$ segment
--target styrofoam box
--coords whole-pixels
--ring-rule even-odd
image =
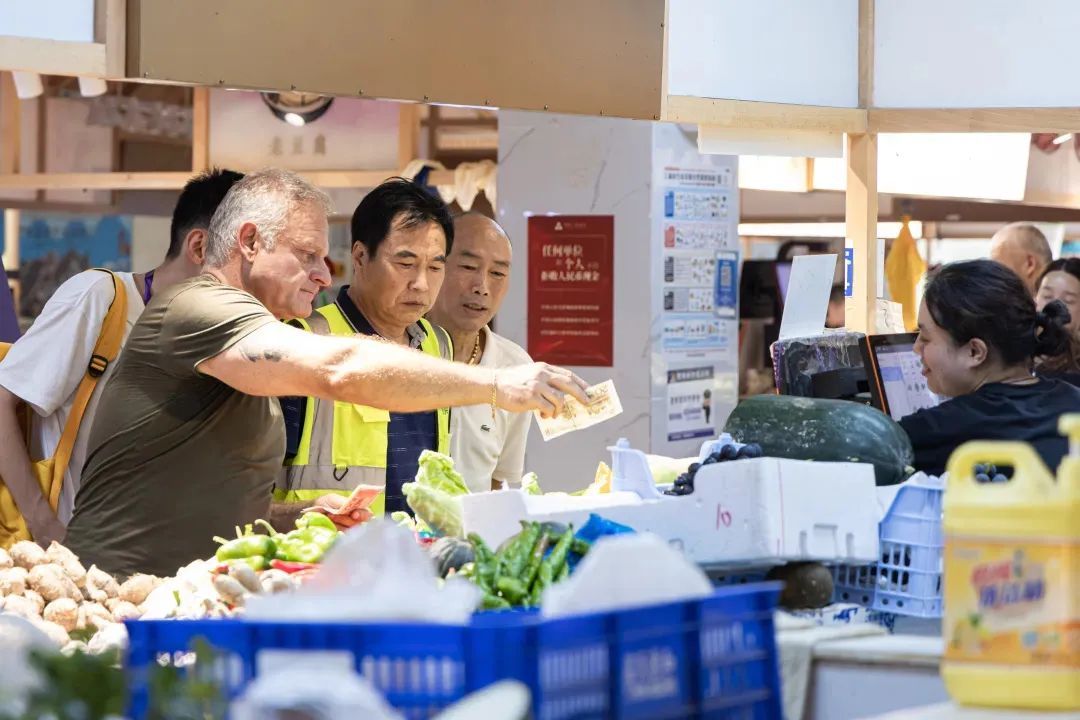
[[[799,560],[830,562],[872,562],[878,559],[878,518],[873,466],[861,463],[829,463],[762,458],[703,465],[696,474],[693,494],[642,499],[638,493],[625,491],[578,497],[563,495],[531,496],[519,491],[500,491],[462,496],[464,531],[477,533],[493,547],[519,531],[522,520],[583,524],[591,512],[643,532],[652,532],[680,547],[700,565],[747,564],[774,564]]]

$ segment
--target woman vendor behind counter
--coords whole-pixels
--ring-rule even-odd
[[[1052,377],[1063,380],[1075,386],[1080,386],[1080,258],[1068,258],[1054,261],[1047,267],[1039,281],[1036,302],[1038,310],[1044,310],[1047,304],[1056,300],[1062,302],[1069,311],[1072,320],[1065,326],[1069,333],[1069,343],[1064,352],[1058,355],[1039,358],[1036,367],[1037,375],[1044,377]]]
[[[1080,389],[1057,379],[1035,377],[1032,372],[1034,357],[1063,354],[1069,341],[1069,312],[1060,301],[1048,302],[1040,313],[1020,278],[1003,266],[985,259],[946,265],[928,280],[918,317],[919,335],[914,349],[924,364],[923,373],[931,390],[950,399],[933,408],[919,411],[899,421],[911,439],[915,456],[914,467],[931,475],[944,474],[949,456],[959,445],[972,440],[1005,440],[1029,442],[1053,472],[1067,451],[1067,440],[1058,433],[1057,422],[1062,413],[1080,412]]]

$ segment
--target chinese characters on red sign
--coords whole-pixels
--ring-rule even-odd
[[[573,366],[613,366],[613,254],[614,216],[533,216],[528,219],[528,351],[534,360]]]

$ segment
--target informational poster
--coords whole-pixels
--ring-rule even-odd
[[[701,440],[716,436],[738,398],[738,319],[739,271],[737,158],[699,155],[695,147],[673,134],[660,140],[664,162],[654,167],[654,208],[659,216],[653,223],[657,235],[652,255],[659,274],[653,302],[659,321],[653,338],[660,351],[653,354],[652,426],[653,452],[675,456],[693,454]]]
[[[715,433],[712,405],[715,388],[715,369],[712,365],[671,370],[667,374],[667,440],[671,442],[700,438],[712,437]]]
[[[720,319],[737,319],[737,301],[738,253],[726,250],[737,234],[737,218],[732,213],[732,168],[670,166],[662,169],[662,245],[663,287],[661,297],[662,341],[666,359],[673,361],[699,360],[725,352],[729,345]]]
[[[77,273],[90,268],[100,267],[116,271],[131,271],[132,220],[130,216],[58,214],[44,214],[24,212],[20,214],[19,232],[20,280],[19,314],[23,317],[33,318],[39,314],[45,303],[62,283]]]
[[[610,215],[582,216],[533,216],[528,219],[528,351],[534,360],[567,366],[613,366],[614,217]]]

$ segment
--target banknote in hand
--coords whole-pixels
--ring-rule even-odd
[[[552,418],[544,419],[538,412],[534,413],[543,438],[547,441],[573,431],[580,430],[605,421],[622,413],[623,409],[613,382],[610,380],[590,387],[585,391],[591,402],[585,405],[573,397],[567,396],[561,412]]]

